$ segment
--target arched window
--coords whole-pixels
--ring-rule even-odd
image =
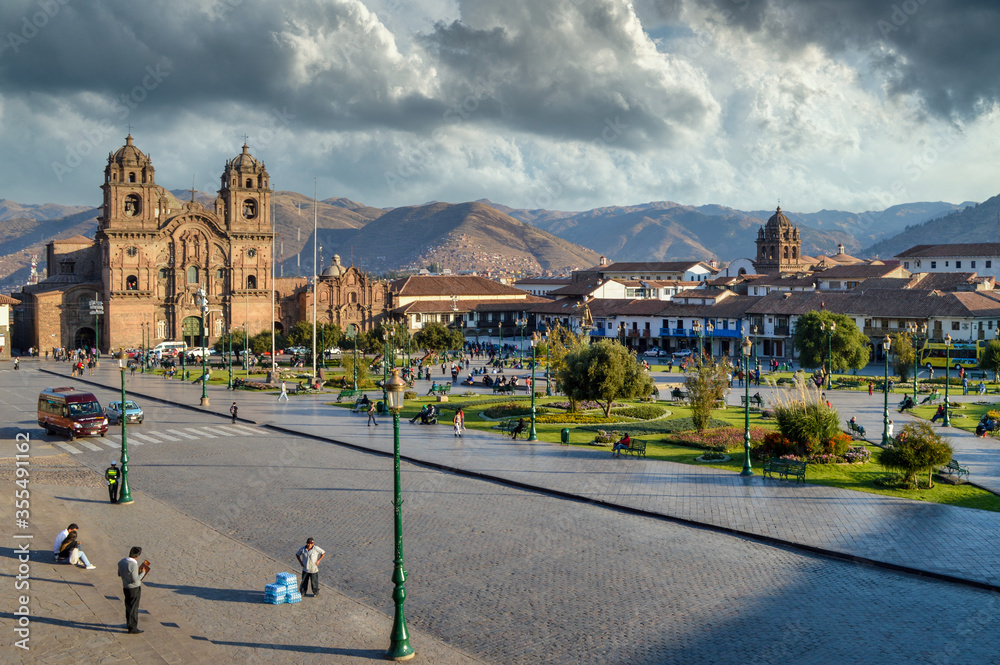
[[[126,279],[126,282],[125,286],[126,290],[138,290],[138,283],[137,276],[133,275],[129,275]]]
[[[197,266],[189,266],[187,269],[187,283],[199,283],[199,271]]]
[[[783,258],[786,260],[790,259],[789,258],[789,249],[787,246],[783,248]]]
[[[129,180],[127,180],[131,183],[135,183],[136,181],[136,176],[135,172],[130,172],[129,175]]]
[[[216,278],[219,279],[223,279],[224,277],[224,271],[221,269],[217,269],[216,274]]]
[[[738,272],[738,275],[745,275],[747,271],[746,270],[745,268],[740,268]]]
[[[257,281],[255,275],[248,275],[246,282],[246,289],[257,289]]]
[[[156,323],[156,337],[159,339],[163,339],[166,335],[166,320],[158,320]]]
[[[792,250],[792,259],[798,259],[798,248],[793,247]]]
[[[246,181],[246,188],[252,188],[252,180],[251,178],[247,178]]]

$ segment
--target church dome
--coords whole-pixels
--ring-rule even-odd
[[[242,148],[242,153],[230,161],[232,168],[242,172],[251,171],[256,171],[260,166],[260,162],[250,154],[248,145],[245,142]]]
[[[145,165],[148,161],[148,157],[133,145],[133,138],[130,133],[126,138],[126,144],[117,150],[111,157],[109,161],[120,166],[134,166]]]
[[[340,256],[336,254],[333,257],[332,263],[323,270],[322,275],[324,277],[341,277],[346,272],[346,268],[342,265]]]
[[[766,223],[765,228],[772,229],[791,229],[793,226],[789,219],[781,210],[780,206],[778,206],[774,215],[771,216]]]

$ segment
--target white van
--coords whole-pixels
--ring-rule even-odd
[[[185,343],[180,341],[165,341],[159,343],[151,349],[151,353],[159,357],[173,357],[185,352],[187,347]]]

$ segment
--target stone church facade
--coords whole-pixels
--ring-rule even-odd
[[[19,348],[73,348],[97,346],[102,350],[148,346],[167,340],[185,341],[190,348],[200,346],[202,313],[195,296],[203,289],[209,302],[204,334],[209,347],[228,330],[249,330],[250,336],[272,328],[272,287],[275,330],[285,331],[300,321],[312,321],[312,290],[307,278],[272,279],[273,227],[269,173],[244,143],[241,153],[226,162],[216,200],[208,207],[194,200],[182,202],[156,182],[152,158],[138,149],[130,134],[121,148],[109,155],[102,185],[103,201],[94,240],[81,236],[51,241],[47,247],[47,279],[25,287],[16,297],[22,302],[15,310],[14,345]],[[388,286],[352,266],[343,266],[338,255],[319,278],[318,322],[356,325],[369,330],[386,310]],[[105,314],[98,319],[89,313],[91,300],[103,301]]]
[[[801,260],[801,240],[798,228],[794,226],[779,206],[774,214],[768,220],[764,227],[760,228],[756,242],[757,252],[753,265],[757,274],[773,274],[801,272],[808,268]]]

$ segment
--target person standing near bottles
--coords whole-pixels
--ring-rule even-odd
[[[113,504],[118,502],[119,486],[120,471],[117,466],[117,461],[113,460],[110,467],[105,471],[105,476],[108,486],[110,501]]]
[[[314,598],[319,595],[318,578],[318,565],[325,556],[325,551],[314,544],[314,539],[309,537],[304,546],[297,551],[296,556],[302,567],[302,579],[299,590],[301,595],[304,596],[311,583]]]

